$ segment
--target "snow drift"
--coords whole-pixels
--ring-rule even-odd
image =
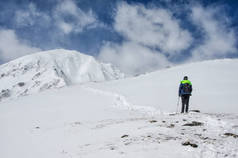
[[[119,72],[119,70],[109,64],[100,63],[90,56],[74,51],[60,49],[42,52],[31,55],[25,56],[0,66],[0,100],[3,100],[5,98],[21,96],[27,95],[48,89],[54,88],[58,88],[78,83],[91,82],[95,82],[123,78],[123,74]]]

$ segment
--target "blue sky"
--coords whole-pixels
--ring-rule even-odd
[[[237,40],[238,34],[238,1],[234,0],[193,0],[130,0],[125,1],[113,0],[15,0],[1,1],[0,2],[0,63],[4,63],[21,56],[44,50],[60,48],[77,50],[83,53],[95,56],[98,59],[105,62],[110,62],[119,67],[122,71],[133,74],[142,73],[175,64],[189,62],[212,59],[227,58],[238,58],[238,44]]]

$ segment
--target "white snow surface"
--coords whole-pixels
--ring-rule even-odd
[[[238,158],[238,81],[237,79],[238,59],[226,59],[222,60],[207,61],[189,64],[166,69],[136,77],[104,82],[80,84],[62,88],[49,90],[13,100],[2,102],[0,104],[0,158],[7,158],[95,158],[102,157],[107,158],[111,157],[130,158],[134,157],[141,158],[175,158],[218,158],[223,157],[234,158]],[[184,75],[188,75],[193,84],[194,91],[191,100],[190,109],[199,109],[201,113],[190,112],[187,114],[175,114],[177,108],[178,88],[180,81]],[[183,126],[194,121],[202,123],[197,126]],[[197,147],[188,146],[181,145],[186,142],[197,145]]]
[[[46,89],[59,88],[69,85],[88,82],[98,82],[108,80],[112,80],[116,79],[123,78],[124,75],[117,69],[110,64],[100,63],[91,56],[86,55],[79,52],[61,49],[52,50],[38,53],[32,55],[28,55],[5,64],[0,66],[0,100],[15,98],[19,96],[23,96],[46,90]]]
[[[191,108],[200,110],[204,112],[208,112],[213,113],[213,112],[222,113],[238,113],[238,59],[224,59],[222,60],[216,60],[206,61],[182,65],[147,74],[132,78],[109,82],[105,82],[101,84],[88,83],[88,85],[102,90],[115,92],[125,96],[130,103],[135,105],[150,106],[155,108],[163,112],[171,112],[175,111],[178,99],[178,89],[180,82],[184,76],[188,76],[193,86],[193,91],[192,96],[190,99]]]

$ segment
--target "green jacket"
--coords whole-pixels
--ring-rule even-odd
[[[179,91],[179,96],[184,95],[191,95],[192,91],[192,85],[191,81],[187,80],[183,80],[180,82]],[[189,84],[190,85],[189,90],[190,91],[186,92],[184,90],[184,86],[185,84]]]

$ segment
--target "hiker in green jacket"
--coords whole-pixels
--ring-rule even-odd
[[[189,99],[191,95],[192,91],[192,85],[191,81],[189,81],[187,76],[185,76],[183,80],[181,82],[179,88],[179,97],[183,98],[182,99],[182,108],[181,113],[182,113],[186,112],[187,114],[189,107]]]

